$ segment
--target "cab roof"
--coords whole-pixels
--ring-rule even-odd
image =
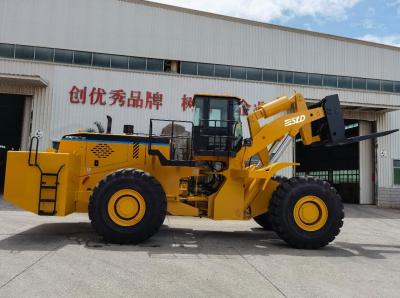
[[[205,94],[195,94],[193,98],[193,102],[195,105],[196,98],[201,97],[205,97],[217,99],[226,100],[236,100],[240,102],[242,99],[236,96],[227,95]]]

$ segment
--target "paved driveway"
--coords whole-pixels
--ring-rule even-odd
[[[41,217],[18,210],[0,201],[0,297],[64,296],[123,297],[129,296],[156,297],[266,297],[297,296],[358,297],[394,297],[400,295],[400,211],[380,209],[368,206],[346,206],[346,219],[342,233],[332,245],[317,251],[298,250],[287,247],[274,233],[261,230],[254,222],[215,222],[206,219],[180,218],[169,217],[159,233],[149,241],[139,246],[123,246],[106,244],[94,234],[86,215],[73,215],[65,218]]]

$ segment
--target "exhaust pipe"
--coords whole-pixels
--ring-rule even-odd
[[[106,133],[109,134],[111,134],[112,126],[112,117],[108,115],[107,116],[107,129]]]

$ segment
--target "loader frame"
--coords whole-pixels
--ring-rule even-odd
[[[308,222],[319,221],[307,232],[314,232],[314,228],[322,229],[333,219],[334,227],[326,237],[312,242],[294,241],[294,246],[320,247],[327,244],[332,236],[338,233],[341,225],[342,211],[336,195],[328,186],[315,181],[303,181],[311,193],[302,193],[298,179],[288,182],[274,177],[283,169],[298,166],[293,162],[278,162],[278,158],[289,144],[298,134],[305,145],[316,145],[333,146],[388,135],[396,130],[346,140],[338,95],[328,96],[316,105],[308,106],[300,92],[290,97],[285,96],[259,106],[247,116],[251,139],[242,140],[240,119],[234,119],[234,110],[240,103],[240,98],[214,95],[195,95],[194,102],[201,99],[209,104],[211,98],[218,101],[228,101],[228,119],[207,119],[208,111],[204,111],[202,118],[196,122],[156,119],[150,119],[149,135],[112,135],[110,117],[106,134],[85,133],[81,132],[64,136],[61,141],[58,150],[50,149],[45,152],[38,152],[39,138],[32,137],[29,152],[8,152],[6,178],[5,199],[24,209],[40,215],[52,215],[63,216],[76,212],[88,212],[96,229],[106,238],[119,243],[133,243],[128,235],[138,235],[136,241],[146,239],[154,233],[162,223],[166,211],[169,215],[205,217],[216,220],[246,220],[267,215],[271,207],[271,200],[274,199],[276,229],[280,231],[285,228],[283,220],[289,216],[280,204],[284,201],[299,200],[291,203],[298,227],[303,226],[307,228]],[[155,122],[167,123],[172,127],[170,135],[156,135],[152,128]],[[180,124],[191,125],[191,136],[177,134],[174,127]],[[147,227],[138,234],[130,223],[140,226],[142,219],[155,227]],[[291,226],[281,237],[289,243],[297,236],[289,237]],[[299,193],[300,198],[288,197],[282,189],[292,189],[293,194]],[[256,166],[246,162],[256,155],[260,161]],[[134,215],[136,208],[141,217],[137,222],[127,218]],[[328,215],[328,208],[333,208],[336,218]],[[156,211],[147,208],[157,206]],[[152,215],[155,219],[145,219]],[[25,176],[21,179],[22,171]]]

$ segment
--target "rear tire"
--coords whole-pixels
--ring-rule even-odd
[[[272,196],[269,212],[271,223],[274,230],[280,237],[290,245],[296,248],[305,249],[315,249],[323,247],[334,240],[343,225],[344,211],[341,199],[336,190],[327,183],[313,178],[295,177],[283,182],[277,189]]]
[[[114,172],[99,182],[93,191],[89,204],[89,218],[94,229],[108,242],[118,244],[137,244],[146,240],[155,234],[165,220],[167,207],[166,196],[161,186],[156,179],[149,174],[139,170],[127,169]]]

